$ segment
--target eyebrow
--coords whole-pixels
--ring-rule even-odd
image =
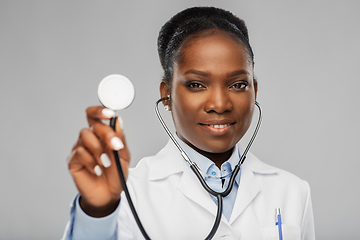
[[[189,70],[184,73],[185,74],[193,74],[203,76],[205,77],[208,76],[208,73],[203,71],[193,70]]]
[[[230,77],[238,76],[241,75],[245,75],[243,74],[247,75],[251,75],[250,74],[248,71],[244,70],[237,70],[239,71],[235,71],[227,75]]]
[[[242,75],[250,75],[250,73],[248,71],[244,70],[239,70],[232,72],[227,75],[228,77],[232,77]],[[210,75],[207,72],[195,70],[192,69],[187,71],[183,74],[193,74],[206,77],[206,76]]]

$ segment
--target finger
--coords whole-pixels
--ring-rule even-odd
[[[124,145],[125,146],[121,149],[119,151],[121,158],[122,161],[130,162],[130,153],[126,140],[125,135],[121,132],[117,132],[117,135],[123,143]]]
[[[87,121],[88,119],[89,126],[91,126],[96,123],[100,123],[103,119],[104,120],[110,119],[110,118],[115,116],[115,111],[111,110],[112,109],[105,108],[101,106],[93,106],[86,109]]]
[[[76,174],[76,172],[84,171],[84,167],[90,173],[94,175],[101,176],[102,174],[102,170],[100,166],[98,165],[96,159],[82,146],[80,146],[73,150],[73,151],[69,159],[69,163],[68,164],[69,169],[72,174]]]
[[[116,136],[119,137],[122,142],[124,146],[123,148],[118,151],[118,153],[120,156],[121,163],[125,174],[127,176],[128,169],[130,160],[130,152],[127,145],[125,137],[122,130],[123,126],[123,122],[121,118],[122,117],[117,117],[116,125],[115,126],[116,132]],[[103,166],[108,166],[110,161],[110,165],[116,164],[115,163],[114,151],[113,149],[109,147],[105,147],[105,151],[106,152],[101,155],[101,161],[103,162]],[[107,171],[109,170],[104,170]]]
[[[100,139],[95,135],[96,134],[89,129],[85,128],[80,131],[78,143],[79,146],[83,146],[94,158],[98,164],[101,164],[100,157],[101,155],[104,151],[104,147],[102,143],[101,144],[101,139]]]
[[[109,147],[106,147],[105,149],[105,153],[103,153],[100,157],[102,164],[105,168],[107,168],[113,165],[115,165],[115,159],[114,154],[118,154],[121,162],[122,164],[126,164],[122,167],[125,169],[129,167],[128,166],[130,161],[130,153],[128,148],[125,143],[123,148],[121,150],[117,151],[115,151]]]
[[[115,128],[116,130],[116,136],[118,136],[123,143],[124,144],[124,148],[120,149],[120,152],[122,160],[129,162],[130,160],[130,153],[128,148],[127,145],[125,137],[123,130],[123,121],[121,117],[119,115],[116,120]]]
[[[111,167],[113,161],[108,157],[112,155],[110,155],[105,153],[105,147],[109,144],[105,144],[110,140],[102,140],[97,137],[94,132],[89,129],[84,129],[80,131],[79,141],[79,145],[85,147],[89,153],[93,156],[97,163],[105,168]],[[103,137],[109,139],[110,139],[111,149],[108,145],[109,151],[114,151],[112,150],[123,148],[123,144],[122,142],[106,125],[99,125],[99,128],[106,130],[96,130],[99,131],[110,131],[110,136],[105,136],[106,134],[105,132]],[[117,146],[120,144],[122,146]]]
[[[103,147],[109,146],[112,150],[116,150],[117,151],[123,148],[124,148],[124,146],[123,142],[117,135],[110,126],[102,124],[103,123],[95,123],[91,128],[91,129],[103,145]]]
[[[84,146],[93,156],[97,163],[105,168],[110,167],[113,161],[109,158],[107,154],[104,154],[104,150],[107,145],[111,147],[111,150],[118,150],[123,148],[124,146],[123,142],[116,135],[122,136],[121,129],[121,125],[122,120],[120,119],[116,125],[116,129],[120,132],[117,134],[115,134],[111,127],[103,124],[95,124],[92,128],[94,132],[86,128],[81,130],[79,136],[78,141],[75,145],[73,149],[79,146]],[[126,160],[129,161],[129,156],[127,148],[124,152],[125,152]]]
[[[130,155],[125,153],[126,152],[128,153],[127,147],[125,147],[119,151],[114,151],[108,147],[107,147],[104,154],[101,156],[105,156],[109,158],[111,162],[111,166],[103,169],[105,176],[107,176],[110,189],[117,189],[122,186],[121,185],[121,184],[118,171],[116,162],[115,161],[115,154],[119,154],[120,160],[120,162],[125,179],[127,179],[128,174],[129,170],[129,159],[124,157]]]
[[[122,131],[124,124],[122,119],[119,115],[116,120],[115,129],[116,132],[118,133],[122,133]]]
[[[122,186],[119,175],[119,174],[116,162],[115,164],[114,152],[119,153],[108,148],[104,154],[105,155],[107,155],[111,160],[112,164],[110,167],[106,168],[103,169],[103,175],[107,177],[107,181],[109,189],[113,192],[119,192],[119,188],[121,193],[122,189]],[[128,173],[128,168],[129,164],[127,162],[120,160],[120,161],[125,179],[127,179]]]

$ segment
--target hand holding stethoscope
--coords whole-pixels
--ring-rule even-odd
[[[116,84],[119,75],[114,75],[104,80],[101,89],[107,92],[102,101],[107,102],[113,102],[115,94],[120,104],[112,106],[113,110],[100,106],[89,107],[86,111],[86,116],[88,121],[89,127],[81,130],[68,161],[69,170],[73,178],[81,197],[80,202],[81,208],[89,215],[95,217],[100,217],[108,215],[114,211],[118,205],[120,197],[120,193],[124,190],[121,186],[113,153],[114,150],[119,150],[121,157],[121,162],[124,172],[126,178],[128,174],[128,168],[130,160],[130,154],[121,127],[121,121],[117,121],[115,132],[109,125],[103,123],[103,120],[108,120],[116,116],[114,109],[125,108],[124,103],[128,105],[132,103],[122,98],[119,99],[119,95],[126,96],[125,92],[118,92],[125,88]],[[115,85],[117,89],[110,89]],[[120,85],[126,81],[120,81]],[[130,93],[129,98],[134,95]],[[99,92],[99,98],[102,93]]]

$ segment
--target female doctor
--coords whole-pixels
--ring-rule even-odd
[[[257,94],[258,83],[254,78],[254,58],[244,21],[227,11],[211,7],[195,7],[180,12],[167,22],[161,29],[158,40],[158,50],[164,74],[160,87],[160,97],[170,97],[163,101],[166,110],[171,112],[176,131],[176,138],[191,160],[198,165],[206,181],[213,190],[220,192],[227,188],[232,172],[244,150],[238,143],[248,129],[251,123]],[[70,220],[62,239],[144,239],[133,217],[119,179],[112,150],[120,151],[122,166],[127,177],[127,184],[140,220],[151,239],[204,239],[212,228],[217,210],[217,199],[206,192],[175,146],[171,141],[154,156],[142,159],[134,169],[129,169],[130,154],[119,122],[115,132],[101,121],[115,116],[113,111],[100,106],[87,108],[87,116],[89,127],[82,130],[70,156],[68,166],[79,193],[72,204]],[[223,199],[223,211],[219,227],[213,239],[279,239],[279,228],[276,224],[275,209],[280,207],[282,219],[281,228],[283,239],[315,240],[313,217],[309,186],[306,182],[287,172],[263,163],[249,152],[235,180],[231,193]]]

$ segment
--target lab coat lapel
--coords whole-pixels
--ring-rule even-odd
[[[259,193],[261,189],[260,185],[254,175],[254,172],[249,168],[247,164],[244,163],[241,170],[241,176],[240,183],[237,194],[234,206],[233,211],[230,218],[230,224],[236,220],[242,213],[251,203]]]
[[[157,154],[156,158],[152,159],[150,166],[150,171],[149,180],[153,181],[167,178],[171,175],[181,173],[180,179],[177,188],[184,196],[191,200],[203,208],[215,215],[216,215],[217,206],[203,187],[195,175],[186,163],[182,158],[181,155],[175,145],[169,140],[168,144]]]
[[[252,153],[248,152],[244,163],[241,168],[241,175],[240,182],[235,202],[232,214],[230,218],[230,224],[234,222],[244,211],[253,201],[256,197],[261,191],[261,186],[257,179],[256,180],[255,174],[260,174],[264,175],[277,174],[278,169],[266,164],[262,162],[258,159]],[[240,152],[243,152],[243,147],[239,145]]]
[[[193,174],[192,170],[189,168],[184,171],[180,182],[178,188],[186,197],[194,202],[211,213],[215,216],[216,216],[217,207],[207,191],[204,189],[194,173]]]

